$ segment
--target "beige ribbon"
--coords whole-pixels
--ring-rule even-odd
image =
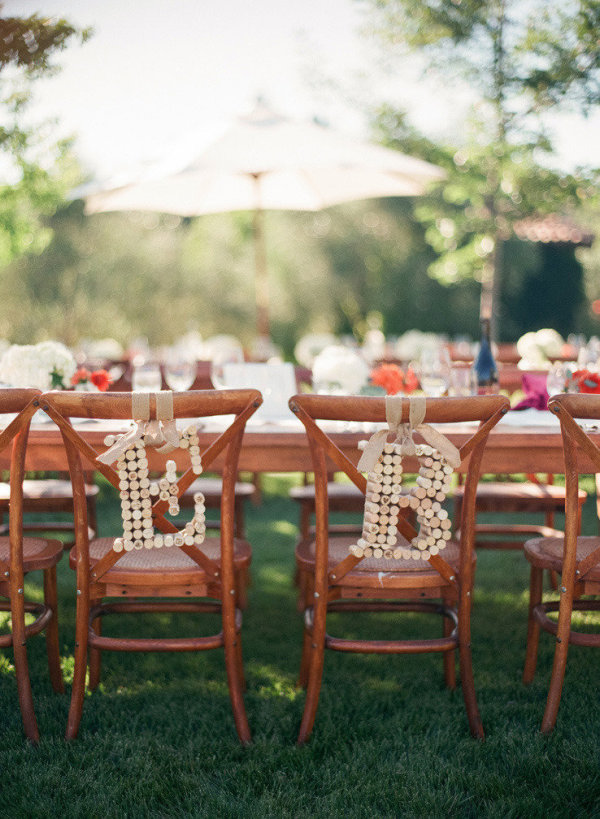
[[[171,391],[163,391],[155,393],[156,411],[156,419],[150,420],[150,393],[132,392],[132,407],[131,416],[135,422],[135,427],[118,438],[116,442],[105,452],[96,459],[102,463],[111,464],[120,457],[139,440],[143,440],[146,445],[157,447],[157,452],[168,454],[179,446],[179,435],[173,415],[173,396]]]
[[[394,444],[400,442],[402,454],[411,455],[416,455],[416,446],[413,439],[413,433],[418,432],[429,445],[439,452],[449,465],[455,468],[459,468],[461,461],[459,450],[440,432],[424,422],[426,411],[426,399],[423,395],[409,398],[409,424],[401,424],[402,412],[402,398],[398,396],[386,396],[386,418],[389,428],[379,430],[372,435],[367,444],[358,463],[358,470],[365,472],[371,472],[382,453],[390,433],[395,434]]]

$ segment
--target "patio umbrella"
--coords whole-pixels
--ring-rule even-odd
[[[241,118],[183,169],[166,175],[152,170],[130,184],[90,194],[86,198],[86,213],[133,210],[155,211],[188,216],[243,210],[253,211],[254,217],[255,279],[257,322],[258,336],[269,336],[268,280],[262,218],[266,209],[318,211],[333,205],[366,198],[422,195],[428,183],[444,178],[444,172],[436,166],[378,145],[351,140],[316,122],[297,122],[280,117],[260,102],[251,114]]]

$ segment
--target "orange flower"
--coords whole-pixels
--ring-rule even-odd
[[[406,372],[404,382],[404,392],[411,393],[419,387],[419,382],[418,378],[413,369],[409,366]]]
[[[89,377],[93,385],[100,391],[106,391],[112,382],[112,378],[106,370],[99,370],[91,373]]]
[[[596,394],[600,393],[600,375],[597,373],[593,373],[587,370],[578,370],[573,375],[573,377],[577,382],[580,393],[592,394]]]
[[[387,395],[392,395],[404,390],[404,373],[396,364],[388,363],[382,363],[371,372],[370,377],[372,383],[385,389]]]
[[[79,368],[74,374],[71,379],[71,385],[75,386],[81,382],[85,382],[89,380],[90,374],[88,370],[84,368]]]

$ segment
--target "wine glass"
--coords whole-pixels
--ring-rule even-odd
[[[449,375],[449,381],[448,394],[454,396],[468,396],[477,394],[477,376],[472,366],[455,366],[451,368]]]
[[[549,397],[550,396],[564,392],[567,380],[568,372],[567,366],[561,362],[556,362],[551,367],[547,374],[546,386]]]
[[[242,363],[244,360],[243,350],[241,348],[230,347],[220,350],[216,350],[212,356],[210,373],[213,386],[218,389],[223,389],[227,387],[226,377],[227,365]]]
[[[195,361],[181,357],[172,355],[168,355],[164,364],[164,374],[165,380],[170,389],[177,392],[189,390],[195,380],[197,371],[197,365]]]
[[[161,370],[159,364],[155,362],[146,361],[134,364],[132,376],[132,390],[135,392],[157,392],[161,390],[162,384]]]
[[[427,350],[422,353],[419,363],[419,378],[421,387],[427,396],[432,397],[441,397],[447,392],[450,379],[450,366],[448,356],[441,350]]]

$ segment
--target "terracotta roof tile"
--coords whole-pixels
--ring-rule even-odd
[[[591,246],[595,237],[593,233],[578,226],[564,217],[553,214],[545,217],[533,217],[520,220],[514,224],[514,233],[521,240],[546,243],[568,243],[576,245]]]

